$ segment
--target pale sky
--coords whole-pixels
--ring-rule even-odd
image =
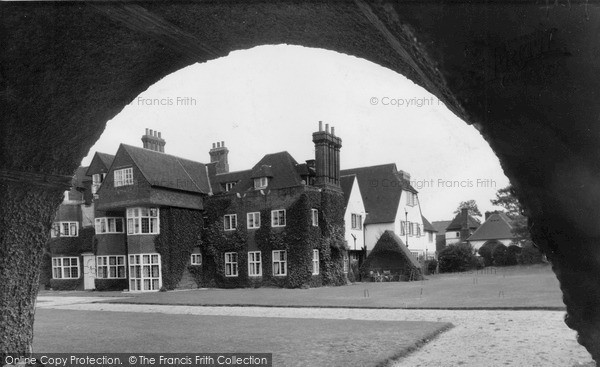
[[[141,137],[147,128],[160,131],[166,142],[165,153],[203,162],[210,162],[208,152],[213,142],[224,141],[229,150],[230,171],[249,169],[266,154],[287,150],[299,163],[315,158],[311,132],[318,131],[318,120],[336,127],[336,135],[342,138],[341,169],[396,162],[398,169],[410,172],[414,187],[418,190],[423,215],[431,221],[452,219],[454,211],[461,201],[474,199],[482,212],[497,209],[490,202],[497,190],[508,185],[497,158],[478,132],[453,114],[432,95],[403,76],[369,61],[331,51],[297,46],[264,46],[233,52],[229,56],[184,68],[162,79],[125,107],[121,113],[107,123],[106,130],[81,163],[88,166],[95,151],[115,154],[120,143],[141,146]]]

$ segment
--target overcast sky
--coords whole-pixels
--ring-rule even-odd
[[[281,45],[257,47],[249,50],[232,52],[229,56],[204,63],[192,65],[168,76],[148,89],[109,122],[102,136],[81,164],[88,165],[95,151],[115,154],[119,143],[141,146],[141,138],[146,128],[160,131],[166,142],[165,153],[203,162],[209,162],[208,152],[213,142],[224,141],[229,150],[230,171],[249,169],[266,154],[287,150],[299,163],[315,157],[311,134],[318,129],[318,120],[336,127],[336,135],[342,138],[341,169],[396,162],[397,167],[410,173],[413,184],[418,191],[423,215],[431,221],[451,219],[460,201],[475,199],[481,211],[497,209],[490,202],[497,190],[508,185],[497,158],[478,132],[454,115],[431,94],[399,74],[365,60],[327,50]]]

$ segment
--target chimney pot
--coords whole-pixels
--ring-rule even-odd
[[[216,144],[214,143],[212,143],[212,147],[213,149],[216,148]]]
[[[148,135],[149,134],[149,130],[147,127],[145,130],[145,135]]]
[[[329,123],[325,124],[325,132],[328,133],[329,133],[329,124],[327,124]]]
[[[331,129],[331,134],[334,135],[335,135],[335,127],[332,126]]]
[[[158,138],[161,138],[161,132],[158,132]]]
[[[320,119],[319,124],[319,132],[323,131],[322,122]]]
[[[153,136],[151,135],[153,135],[153,130],[151,129],[149,129],[149,135]]]
[[[217,148],[220,148],[220,142],[217,142]]]
[[[221,141],[221,147],[225,147],[224,141]]]

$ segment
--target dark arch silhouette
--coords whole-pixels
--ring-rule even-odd
[[[530,2],[413,1],[391,4],[375,1],[298,2],[284,0],[276,3],[232,1],[225,4],[212,2],[183,4],[149,3],[115,4],[87,3],[1,4],[0,103],[1,116],[0,134],[0,280],[0,316],[7,331],[0,336],[0,353],[25,353],[32,340],[33,307],[37,290],[38,269],[50,223],[72,172],[102,132],[106,122],[144,90],[164,76],[190,64],[225,56],[231,51],[266,44],[292,44],[329,49],[368,60],[403,74],[441,99],[456,114],[478,130],[494,150],[528,212],[532,236],[552,262],[567,304],[567,324],[579,332],[579,340],[598,362],[600,358],[600,225],[600,134],[598,127],[600,84],[597,68],[600,49],[597,36],[600,25],[600,7],[586,1]]]

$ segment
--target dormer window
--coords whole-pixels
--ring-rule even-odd
[[[237,182],[227,182],[226,184],[225,182],[224,188],[226,192],[228,192],[230,191],[235,187],[236,183]]]
[[[106,175],[106,173],[102,173],[98,174],[93,174],[92,177],[92,184],[91,191],[92,189],[92,194],[96,194],[100,186],[104,180]]]
[[[259,178],[255,178],[254,181],[254,188],[257,189],[263,189],[267,187],[268,185],[268,177],[261,177]]]

